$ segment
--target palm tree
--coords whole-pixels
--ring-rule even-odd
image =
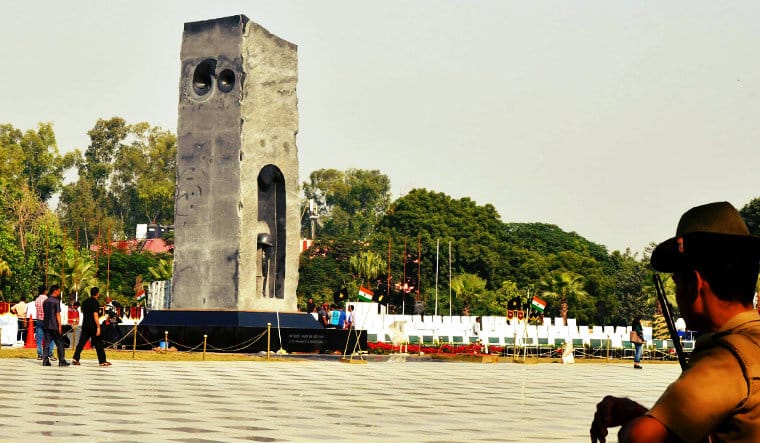
[[[148,269],[153,279],[151,281],[171,280],[172,276],[173,259],[160,259],[157,265],[152,267]]]
[[[77,299],[80,293],[84,293],[91,288],[98,285],[97,274],[97,269],[91,259],[76,252],[74,255],[63,258],[63,270],[60,265],[52,267],[48,270],[48,275],[54,277],[53,281],[69,292],[75,294]]]
[[[463,273],[452,278],[451,283],[451,289],[454,291],[456,298],[464,304],[472,306],[477,299],[485,293],[486,281],[475,274]]]
[[[349,263],[353,272],[362,283],[369,285],[369,282],[375,279],[385,267],[385,263],[382,257],[376,253],[371,251],[367,251],[351,257],[350,256]]]
[[[580,275],[567,271],[554,271],[545,278],[541,280],[539,284],[543,291],[541,295],[549,299],[559,301],[560,307],[560,312],[564,325],[567,325],[568,310],[570,301],[576,306],[588,300],[589,295],[584,288],[584,278]]]

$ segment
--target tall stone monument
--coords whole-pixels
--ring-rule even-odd
[[[209,310],[296,312],[296,287],[298,278],[299,190],[296,138],[298,123],[296,87],[297,79],[297,47],[275,36],[243,15],[217,19],[185,24],[182,42],[179,108],[177,173],[175,203],[175,246],[171,309],[198,311]]]

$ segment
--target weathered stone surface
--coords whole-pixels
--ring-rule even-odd
[[[299,207],[299,190],[296,138],[298,123],[296,87],[297,81],[297,48],[241,15],[186,24],[182,42],[178,133],[177,186],[175,209],[175,249],[172,305],[173,309],[214,309],[295,311],[298,273]]]

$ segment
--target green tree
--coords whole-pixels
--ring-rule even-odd
[[[568,312],[571,304],[575,306],[581,305],[588,300],[588,294],[585,290],[583,284],[584,280],[582,276],[571,272],[563,271],[555,271],[546,276],[540,283],[542,296],[554,301],[558,301],[560,306],[560,314],[563,319],[564,326],[567,325]]]
[[[352,270],[358,279],[365,285],[370,286],[370,282],[376,279],[380,274],[385,266],[385,262],[380,255],[371,251],[365,251],[351,257],[350,257],[349,262]]]
[[[125,306],[134,304],[136,277],[141,276],[143,281],[150,281],[150,268],[156,268],[161,260],[170,258],[165,255],[118,249],[112,249],[110,253],[100,257],[98,265],[98,276],[101,283],[101,292],[109,294]]]
[[[141,206],[141,221],[148,221],[154,223],[169,224],[173,223],[174,211],[174,198],[176,175],[177,136],[156,126],[147,130],[143,136],[145,140],[143,155],[145,162],[145,168],[138,176],[136,182],[137,195]]]
[[[349,286],[354,280],[351,273],[350,258],[359,253],[359,245],[355,242],[344,239],[322,239],[318,238],[308,250],[302,253],[300,257],[299,278],[297,292],[299,304],[305,304],[307,297],[313,297],[315,302],[322,303],[327,302],[332,304],[334,292]]]
[[[0,125],[0,176],[13,187],[24,185],[42,202],[48,201],[62,186],[65,162],[58,152],[54,131],[51,123],[39,123],[37,130],[30,130],[23,132],[7,124]]]
[[[72,248],[64,253],[59,259],[57,263],[49,269],[50,282],[61,286],[67,295],[73,300],[80,298],[84,294],[92,287],[98,286],[97,269],[94,262],[89,255],[81,250],[76,250]]]
[[[79,171],[80,176],[86,176],[93,184],[93,196],[95,200],[101,203],[105,202],[109,180],[113,169],[114,158],[119,155],[125,145],[126,138],[129,134],[129,126],[123,118],[113,117],[107,120],[99,119],[89,132],[90,142],[84,153],[84,161]]]
[[[523,293],[515,282],[507,280],[503,282],[500,288],[491,292],[489,296],[484,300],[486,313],[501,315],[505,314],[509,301],[515,298],[519,298],[524,297]]]
[[[66,226],[74,228],[87,244],[93,241],[98,231],[111,233],[113,238],[131,238],[134,234],[135,225],[139,223],[154,223],[171,224],[174,210],[174,192],[176,160],[176,135],[145,123],[130,125],[122,118],[114,117],[108,120],[99,119],[94,128],[88,132],[91,140],[83,155],[75,151],[67,161],[76,166],[79,174],[77,182],[65,186],[61,195],[59,209]]]
[[[344,172],[333,169],[321,169],[311,173],[309,182],[302,184],[306,200],[313,200],[319,217],[319,236],[326,236],[332,238],[341,237],[359,240],[363,240],[373,233],[377,222],[385,213],[390,203],[390,181],[388,177],[376,170],[350,169]]]
[[[173,268],[173,258],[168,258],[166,259],[160,259],[156,265],[148,268],[150,274],[150,278],[146,281],[156,281],[169,280],[172,278]]]
[[[94,183],[86,176],[80,176],[77,181],[64,187],[61,193],[59,205],[59,212],[62,223],[74,231],[73,237],[81,239],[80,240],[86,248],[91,244],[104,242],[110,239],[108,237],[121,231],[121,227],[116,219],[106,216],[105,212],[106,208],[99,202],[95,198]]]
[[[11,186],[0,178],[0,209],[6,214],[8,223],[11,225],[17,236],[21,250],[25,253],[27,244],[26,233],[30,228],[35,219],[41,216],[45,213],[46,209],[39,197],[31,191],[26,183],[23,183],[17,187]]]
[[[11,276],[12,275],[12,271],[9,264],[4,260],[5,259],[0,258],[0,279],[3,279]],[[0,299],[4,299],[4,294],[2,290],[0,288]]]
[[[453,277],[451,283],[451,288],[455,294],[457,302],[462,306],[466,305],[470,307],[472,314],[483,314],[484,308],[480,303],[480,299],[486,294],[486,281],[475,274],[463,273]]]
[[[760,197],[753,199],[745,205],[739,210],[740,214],[744,220],[751,235],[760,236]]]

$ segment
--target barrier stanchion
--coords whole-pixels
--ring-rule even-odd
[[[423,338],[421,334],[419,337],[419,354],[421,357],[422,353]]]
[[[165,336],[164,345],[166,350],[168,351],[169,347],[168,332],[169,331],[164,331]]]
[[[34,335],[34,321],[30,315],[27,324],[27,334],[24,348],[36,348],[36,341]]]
[[[0,327],[0,351],[2,348],[2,327]]]
[[[133,329],[133,347],[132,358],[134,361],[136,352],[137,334],[137,323],[135,323]]]
[[[271,323],[268,322],[267,325],[267,360],[271,359],[270,358],[270,354],[271,334]]]
[[[203,339],[204,337],[203,350],[203,360],[205,361],[206,350],[207,346],[207,334],[204,334]]]

